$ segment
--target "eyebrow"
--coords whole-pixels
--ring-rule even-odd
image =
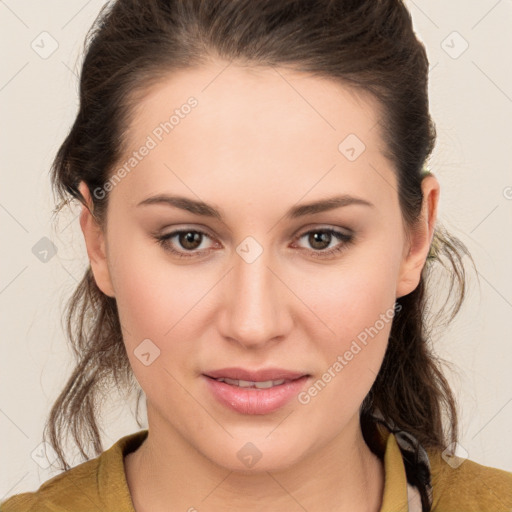
[[[351,205],[361,205],[375,208],[374,204],[364,199],[344,194],[346,195],[337,196],[295,206],[289,209],[285,216],[286,219],[295,219],[303,216],[315,214]],[[222,221],[222,215],[218,209],[211,205],[201,201],[197,201],[183,196],[161,194],[149,197],[140,202],[137,206],[153,205],[157,204],[175,207],[197,215],[215,218]]]

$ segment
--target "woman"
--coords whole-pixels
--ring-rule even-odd
[[[70,302],[68,327],[78,365],[51,412],[47,426],[51,441],[66,471],[43,484],[37,492],[15,496],[3,503],[2,510],[231,511],[426,511],[511,510],[512,474],[456,457],[457,414],[453,395],[430,349],[426,321],[426,278],[436,263],[450,262],[452,281],[462,287],[451,316],[456,314],[463,299],[465,246],[437,225],[440,183],[424,166],[435,142],[435,129],[428,110],[426,52],[413,33],[410,15],[400,1],[197,1],[119,0],[106,6],[90,35],[82,71],[79,114],[54,163],[52,180],[62,198],[75,197],[84,205],[80,221],[91,265]],[[102,450],[96,416],[98,397],[111,386],[128,387],[138,384],[146,397],[148,429],[123,437],[107,451]],[[92,444],[97,457],[70,469],[62,449],[62,434],[69,429],[84,456],[87,443]]]

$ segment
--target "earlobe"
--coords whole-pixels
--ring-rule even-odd
[[[421,274],[427,258],[433,238],[436,223],[440,191],[440,186],[438,181],[432,173],[422,179],[423,200],[421,214],[416,227],[410,231],[410,239],[404,252],[403,258],[397,283],[396,294],[397,298],[404,296],[415,290],[419,283],[421,278]]]
[[[83,234],[92,271],[97,285],[104,294],[110,297],[115,297],[115,293],[113,287],[108,266],[105,239],[105,235],[103,231],[92,214],[93,209],[93,205],[89,190],[86,184],[82,181],[79,186],[79,190],[88,204],[88,208],[82,205],[82,211],[80,215],[80,224]]]

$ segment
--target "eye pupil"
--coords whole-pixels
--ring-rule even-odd
[[[327,232],[323,231],[321,232],[314,232],[310,234],[310,240],[311,246],[317,249],[325,249],[329,245],[331,234]],[[321,246],[319,247],[315,244],[320,243]],[[322,245],[322,244],[326,244],[327,245],[323,246]]]
[[[196,244],[195,242],[200,242],[201,237],[201,233],[190,231],[192,232],[184,232],[179,235],[179,239],[180,243],[184,248],[192,250],[196,249],[201,243]]]

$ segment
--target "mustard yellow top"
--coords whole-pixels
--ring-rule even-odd
[[[87,512],[96,511],[135,512],[125,475],[123,457],[128,453],[137,449],[146,438],[149,431],[142,430],[121,438],[98,457],[82,463],[48,480],[36,491],[15,495],[0,504],[0,512]],[[431,474],[433,501],[432,512],[512,512],[512,472],[484,466],[467,459],[458,466],[445,462],[441,453],[428,451]],[[378,426],[378,441],[382,450],[385,475],[385,480],[381,512],[406,512],[421,509],[421,503],[408,502],[408,487],[402,453],[394,435],[384,427]]]

